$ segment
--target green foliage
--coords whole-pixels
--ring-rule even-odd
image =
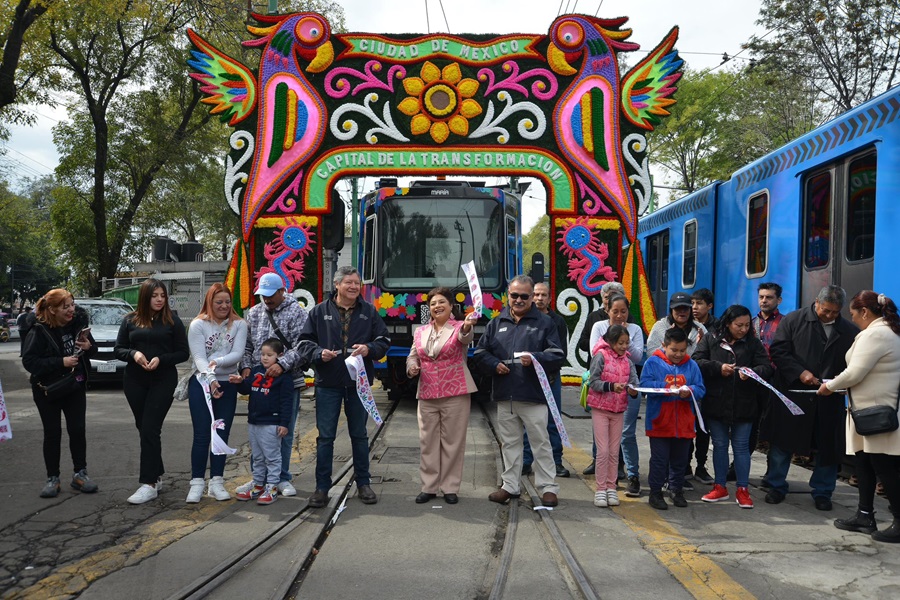
[[[548,264],[552,255],[552,250],[549,237],[550,233],[550,216],[545,214],[539,218],[535,225],[522,237],[523,255],[523,267],[526,272],[530,270],[532,257],[534,253],[539,252],[543,254]]]
[[[23,194],[12,193],[4,181],[0,181],[0,303],[5,304],[13,297],[32,303],[48,290],[61,285],[65,282],[65,275],[59,267],[62,263],[52,248],[50,220],[48,210],[50,202],[47,179],[32,184]]]
[[[758,21],[769,33],[747,44],[759,61],[795,84],[814,88],[825,103],[827,117],[848,110],[888,89],[900,81],[900,4],[895,0],[763,0]]]

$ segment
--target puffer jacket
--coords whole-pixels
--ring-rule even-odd
[[[60,327],[50,327],[37,321],[32,316],[32,325],[23,343],[22,356],[23,365],[30,374],[29,382],[34,386],[43,381],[53,381],[66,374],[68,370],[63,364],[63,357],[72,355],[75,350],[74,340],[82,329],[89,326],[89,317],[85,309],[76,305],[74,317],[67,325]],[[99,351],[92,336],[88,332],[88,339],[91,343],[91,349],[81,354],[76,371],[76,378],[82,383],[86,385],[89,371],[89,359]],[[51,342],[41,329],[48,331],[55,343]]]
[[[630,384],[637,387],[639,382],[635,366],[631,360],[628,352],[620,356],[608,344],[602,337],[597,344],[590,366],[590,376],[587,403],[590,407],[615,413],[623,413],[628,405],[628,391],[616,392],[612,390],[615,383]]]
[[[697,363],[703,376],[706,389],[702,410],[704,418],[730,423],[754,421],[758,418],[758,399],[762,385],[749,379],[743,381],[736,370],[732,376],[726,377],[722,375],[722,365],[733,364],[738,367],[749,367],[763,379],[768,380],[775,374],[764,345],[755,335],[749,334],[742,339],[729,343],[721,335],[712,335],[704,336],[692,357]]]
[[[645,423],[647,437],[695,438],[695,410],[691,397],[683,398],[673,394],[647,394],[646,416]],[[685,386],[691,388],[698,403],[705,394],[705,387],[698,365],[687,355],[681,363],[675,364],[669,361],[663,350],[656,350],[645,363],[641,375],[641,386],[656,388],[678,388]]]

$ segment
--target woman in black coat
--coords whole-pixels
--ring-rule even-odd
[[[39,496],[46,498],[56,497],[60,489],[61,418],[64,414],[74,469],[71,488],[87,493],[97,492],[98,486],[87,476],[86,468],[86,386],[89,369],[88,358],[98,352],[88,327],[89,319],[84,309],[77,309],[72,294],[64,289],[53,289],[36,302],[36,320],[23,343],[23,365],[30,374],[33,397],[43,425],[43,453],[48,479]]]
[[[114,351],[117,359],[127,362],[123,386],[126,398],[133,413],[141,441],[139,489],[127,499],[130,504],[142,504],[157,497],[164,470],[161,445],[161,430],[163,422],[172,404],[174,391],[178,382],[177,364],[189,359],[189,348],[185,329],[180,319],[173,315],[169,307],[167,290],[163,282],[150,278],[140,285],[137,309],[125,317],[119,331]]]
[[[730,441],[733,453],[737,484],[736,501],[743,508],[753,508],[753,502],[749,495],[750,448],[749,439],[753,424],[758,417],[758,383],[738,371],[742,367],[748,367],[766,381],[774,374],[765,346],[753,333],[749,308],[739,305],[732,305],[723,314],[720,320],[718,334],[703,336],[693,357],[701,369],[706,387],[706,394],[702,402],[702,414],[712,439],[715,483],[711,492],[702,497],[703,501],[714,502],[730,498],[726,486],[726,475],[729,467],[728,446]]]

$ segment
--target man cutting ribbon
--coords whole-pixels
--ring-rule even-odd
[[[559,486],[555,482],[555,468],[547,428],[548,415],[547,399],[534,364],[535,358],[546,370],[559,369],[565,357],[553,321],[531,303],[535,285],[529,276],[519,275],[511,280],[508,289],[508,307],[489,323],[479,341],[473,359],[482,372],[492,377],[492,399],[497,402],[497,425],[504,465],[503,486],[489,495],[489,500],[503,504],[519,494],[523,454],[523,431],[527,430],[534,456],[535,485],[541,492],[543,506],[557,506]]]

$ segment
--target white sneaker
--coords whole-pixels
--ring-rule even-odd
[[[608,505],[607,495],[606,491],[596,491],[594,498],[594,505],[598,507],[607,507]]]
[[[616,490],[607,490],[606,495],[607,504],[611,507],[620,505],[620,503],[617,492]]]
[[[158,497],[158,490],[153,486],[146,484],[142,484],[135,493],[130,496],[127,500],[128,503],[135,504],[143,504]]]
[[[161,477],[157,479],[156,487],[157,493],[161,493],[163,490],[163,482],[161,478]]]
[[[190,480],[190,487],[186,499],[186,503],[199,503],[202,497],[205,485],[205,482],[203,478],[194,478]]]
[[[277,488],[279,492],[282,496],[296,496],[297,492],[293,485],[292,485],[290,481],[282,481],[277,484]]]
[[[231,499],[231,495],[224,487],[224,478],[221,476],[215,476],[210,479],[208,489],[208,495],[215,498],[218,501],[226,501]]]
[[[253,480],[251,480],[237,487],[235,491],[239,494],[242,493],[246,493],[253,489],[256,484]]]

